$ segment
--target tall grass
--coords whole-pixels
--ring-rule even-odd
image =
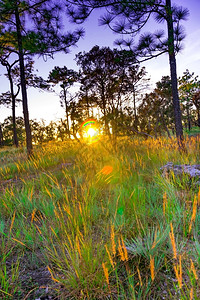
[[[187,153],[179,153],[175,140],[160,139],[151,140],[121,138],[114,149],[106,139],[90,145],[73,142],[51,143],[35,148],[35,157],[31,160],[26,160],[26,155],[22,150],[2,149],[0,155],[3,163],[0,169],[1,190],[0,199],[0,298],[5,299],[33,299],[45,294],[64,299],[199,299],[199,271],[200,258],[199,223],[200,215],[199,210],[200,196],[199,187],[185,175],[178,178],[172,173],[164,176],[159,168],[170,161],[179,164],[185,163],[192,164],[199,163],[199,143],[194,137],[186,141]],[[36,277],[35,273],[41,273],[41,278]]]

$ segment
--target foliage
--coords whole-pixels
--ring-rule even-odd
[[[22,46],[24,54],[31,54],[48,55],[52,56],[55,52],[62,51],[67,53],[70,46],[75,44],[83,33],[80,29],[71,33],[62,33],[61,29],[62,27],[60,16],[61,11],[63,8],[62,3],[59,4],[54,1],[44,0],[46,1],[35,1],[29,0],[16,2],[15,0],[9,2],[2,0],[0,8],[1,12],[1,20],[2,24],[1,29],[1,39],[0,48],[7,51],[17,53],[18,49],[17,32],[17,21],[15,17],[16,10],[18,10],[21,19],[22,39]]]
[[[64,107],[66,116],[67,123],[66,124],[66,130],[69,138],[71,137],[70,130],[70,116],[72,121],[73,118],[72,115],[73,115],[72,108],[74,101],[75,103],[76,94],[75,96],[71,96],[70,92],[68,91],[78,80],[78,74],[75,70],[69,69],[65,66],[61,68],[57,66],[49,73],[48,82],[50,83],[54,86],[60,83],[60,86],[61,90],[59,94],[61,106]]]
[[[131,49],[134,57],[138,58],[147,59],[158,56],[165,52],[169,52],[168,45],[169,45],[168,36],[163,29],[157,30],[153,33],[142,33],[141,32],[145,27],[151,17],[154,18],[157,23],[163,23],[163,21],[168,21],[169,9],[172,13],[173,17],[175,47],[175,51],[179,51],[181,48],[181,43],[185,36],[184,31],[180,23],[181,20],[186,20],[188,15],[188,10],[180,6],[174,5],[170,8],[165,0],[153,1],[139,1],[135,0],[125,1],[120,1],[116,2],[111,0],[104,2],[96,0],[90,1],[70,1],[68,5],[68,14],[75,23],[82,23],[90,15],[95,8],[106,7],[108,12],[100,18],[100,25],[107,26],[115,32],[125,35],[130,35],[132,38],[138,34],[141,34],[139,40],[138,45],[133,45],[134,39],[124,40],[124,39],[115,41],[117,45],[123,45]]]
[[[173,109],[172,94],[171,81],[169,76],[163,76],[160,81],[156,83],[156,88],[150,93],[145,95],[142,100],[138,108],[139,117],[141,130],[152,134],[152,132],[155,136],[162,135],[165,131],[170,138],[170,134],[169,130],[172,130],[174,133],[174,122]]]
[[[190,132],[192,124],[192,122],[193,114],[194,116],[193,110],[194,106],[195,106],[197,114],[197,119],[196,124],[200,125],[200,109],[199,96],[198,96],[200,89],[200,81],[198,80],[198,76],[194,76],[194,72],[190,73],[188,69],[183,73],[183,75],[179,80],[179,92],[181,101],[183,108],[184,117],[186,124],[186,126]]]
[[[2,125],[2,130],[4,142],[5,145],[9,146],[13,145],[13,124],[12,117],[9,117],[5,119]],[[16,128],[18,139],[19,144],[23,144],[25,138],[24,121],[22,117],[17,117],[16,120]]]
[[[140,69],[138,65],[133,66],[134,60],[132,52],[123,50],[111,49],[107,47],[103,47],[95,46],[88,52],[79,53],[76,57],[77,63],[80,68],[80,74],[81,90],[79,103],[85,106],[86,115],[90,117],[94,108],[100,108],[101,118],[104,124],[105,133],[110,136],[111,135],[110,128],[112,128],[112,136],[116,136],[123,130],[120,130],[121,125],[126,117],[125,111],[127,107],[131,106],[131,102],[130,98],[132,93],[134,94],[134,104],[136,101],[137,87],[140,82],[140,92],[147,87],[142,85],[142,82],[146,74],[145,68]],[[136,118],[136,105],[134,105],[135,111],[134,117]]]
[[[20,90],[20,69],[18,64],[18,60],[13,61],[15,62],[10,63],[9,60],[9,55],[10,57],[9,53],[7,56],[2,56],[0,59],[2,65],[6,67],[7,73],[3,75],[5,75],[9,80],[10,86],[10,91],[1,94],[0,97],[0,104],[2,104],[12,108],[12,117],[13,139],[13,143],[17,148],[19,143],[19,142],[17,134],[16,123],[16,107],[17,103],[21,102],[23,100],[16,98],[19,94]],[[50,87],[48,83],[40,76],[37,76],[34,72],[34,61],[28,57],[27,59],[26,57],[26,63],[24,67],[25,74],[26,80],[26,85],[30,87],[39,88],[40,90],[44,90],[48,91]]]

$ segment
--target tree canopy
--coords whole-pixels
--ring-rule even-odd
[[[116,42],[117,45],[127,47],[132,50],[136,61],[144,61],[158,56],[167,52],[169,56],[170,72],[171,76],[174,114],[176,133],[180,149],[184,149],[183,136],[182,119],[178,94],[177,80],[176,61],[175,55],[181,48],[181,43],[185,36],[183,28],[180,24],[181,20],[186,20],[189,13],[187,9],[176,5],[172,5],[170,0],[120,0],[122,1],[108,0],[104,1],[98,0],[82,0],[72,1],[67,1],[68,5],[68,14],[73,21],[80,24],[91,14],[94,9],[101,8],[105,8],[107,13],[100,18],[100,25],[105,25],[115,32],[125,35],[130,35],[128,40],[121,39]],[[167,31],[165,32],[162,27],[154,32],[144,32],[145,28],[149,23],[152,18],[158,23],[166,22],[167,27]],[[134,38],[139,35],[139,41],[135,42]]]

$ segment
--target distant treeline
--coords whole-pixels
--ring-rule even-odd
[[[95,118],[100,126],[101,134],[106,134],[115,142],[118,136],[140,134],[144,136],[151,136],[155,137],[166,135],[170,138],[175,132],[173,109],[171,85],[171,81],[169,76],[163,76],[160,82],[156,82],[156,88],[152,92],[144,94],[140,93],[147,88],[146,72],[144,68],[140,69],[138,67],[134,69],[135,73],[135,81],[132,81],[132,89],[127,89],[127,91],[121,99],[121,104],[116,105],[116,98],[112,97],[107,100],[104,108],[101,99],[97,94],[101,92],[93,89],[87,91],[87,98],[84,92],[83,86],[77,98],[72,98],[67,103],[65,108],[66,114],[66,118],[58,121],[52,121],[47,125],[44,121],[30,120],[33,143],[38,144],[54,140],[81,139],[81,125],[87,118]],[[179,77],[179,89],[184,128],[189,131],[194,126],[200,127],[200,84],[196,77],[187,70],[180,79]],[[0,127],[0,145],[13,145],[14,141],[13,136],[13,126],[12,117],[7,117]],[[25,141],[26,136],[25,132],[24,121],[22,117],[16,117],[16,130],[18,139],[18,143],[22,145]]]
[[[148,93],[149,89],[149,81],[145,67],[140,67],[140,65],[133,65],[133,58],[132,53],[107,47],[94,46],[89,52],[81,52],[76,55],[76,61],[79,68],[79,72],[69,69],[65,66],[61,67],[56,66],[50,71],[47,81],[33,74],[33,60],[28,60],[25,69],[27,73],[27,85],[54,93],[55,85],[60,91],[59,96],[61,105],[65,112],[65,119],[57,122],[52,122],[48,125],[43,122],[39,122],[36,120],[30,120],[30,127],[32,135],[32,140],[34,144],[40,143],[56,139],[62,140],[74,138],[78,140],[81,136],[80,128],[82,123],[86,120],[92,118],[96,119],[99,123],[101,128],[101,133],[107,136],[114,141],[119,135],[141,134],[145,136],[152,136],[157,137],[164,134],[169,137],[176,132],[174,114],[171,77],[167,76],[163,76],[159,82],[157,82],[154,90]],[[179,94],[183,124],[186,129],[190,130],[192,126],[200,126],[200,83],[198,77],[186,70],[178,81]],[[25,140],[26,132],[23,119],[15,116],[15,104],[21,100],[17,98],[19,89],[15,95],[9,92],[2,94],[0,98],[0,104],[6,105],[12,107],[12,117],[7,118],[1,125],[0,134],[0,143],[8,145],[14,144],[17,146]],[[18,67],[11,72],[11,76],[17,85],[19,78]],[[76,89],[71,89],[76,83]]]

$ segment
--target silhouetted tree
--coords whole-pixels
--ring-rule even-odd
[[[166,130],[168,137],[171,137],[170,133],[169,128],[173,130],[174,119],[173,112],[172,92],[171,81],[169,76],[163,76],[161,81],[157,82],[154,91],[144,96],[141,103],[138,108],[139,117],[140,121],[140,129],[145,132],[154,134],[156,138],[158,134],[161,135]]]
[[[0,147],[4,146],[4,142],[3,135],[2,126],[0,123]]]
[[[70,136],[70,132],[68,132],[67,121],[62,119],[62,118],[56,123],[57,125],[57,139],[62,141],[66,140],[67,134],[69,138]]]
[[[174,122],[173,105],[172,85],[171,78],[168,76],[163,76],[160,81],[156,83],[156,87],[154,91],[159,98],[161,102],[160,104],[160,108],[158,112],[158,114],[161,120],[161,122],[168,135],[168,137],[171,137],[169,132],[168,127],[172,129],[172,130],[174,134],[174,128],[173,124],[176,122]]]
[[[15,91],[14,86],[13,78],[12,73],[13,68],[18,62],[18,60],[13,61],[15,62],[10,63],[9,60],[10,53],[8,51],[7,55],[1,55],[0,58],[0,63],[6,68],[7,72],[6,74],[5,74],[9,81],[10,89],[10,91],[1,95],[2,100],[2,102],[5,97],[5,103],[9,103],[10,102],[12,108],[12,112],[13,132],[13,142],[16,147],[18,147],[18,140],[16,128],[16,102],[22,101],[18,99],[17,99],[20,89],[20,84],[17,85],[17,91]]]
[[[10,105],[12,108],[13,132],[13,141],[15,146],[18,147],[18,140],[16,126],[16,114],[15,112],[16,108],[16,104],[22,101],[23,100],[16,98],[19,94],[20,90],[20,71],[18,63],[20,61],[16,60],[14,60],[11,64],[9,61],[9,52],[7,56],[3,55],[0,57],[0,61],[2,65],[6,67],[7,73],[3,74],[8,78],[10,86],[10,91],[1,94],[0,97],[2,103],[9,107]],[[26,86],[28,87],[32,87],[37,88],[41,90],[49,90],[50,86],[41,76],[37,76],[34,72],[34,61],[28,57],[27,56],[25,63],[25,68]],[[17,89],[14,88],[17,87]]]
[[[40,122],[38,122],[38,121],[34,119],[35,120],[30,120],[30,123],[32,135],[32,140],[34,144],[41,144],[43,143],[45,138],[44,133],[45,129],[45,125],[44,121]]]
[[[113,60],[114,58],[112,50],[109,48],[100,48],[99,46],[95,46],[88,52],[79,53],[76,57],[77,64],[81,69],[81,73],[84,74],[85,81],[87,78],[87,83],[90,88],[90,91],[94,92],[97,100],[97,104],[101,109],[103,116],[105,126],[105,130],[106,134],[109,134],[109,128],[107,116],[108,112],[108,103],[111,89],[114,81],[113,74]],[[87,92],[87,98],[88,96],[88,90]]]
[[[71,131],[70,131],[74,138],[78,141],[79,141],[78,137],[77,136],[79,130],[82,122],[83,122],[83,114],[82,107],[73,99],[70,103],[69,110],[71,122]]]
[[[148,83],[150,79],[148,78],[146,78],[147,73],[144,66],[141,69],[139,65],[135,65],[133,66],[128,68],[127,73],[126,71],[125,86],[124,84],[127,93],[129,91],[131,96],[132,96],[133,101],[134,121],[134,125],[137,131],[137,127],[139,123],[137,113],[137,107],[136,102],[139,101],[141,97],[141,93],[145,94],[143,93],[148,89],[149,85]]]
[[[199,89],[193,96],[193,102],[196,108],[197,112],[197,124],[199,128],[200,126],[200,86]]]
[[[1,52],[6,51],[16,54],[19,60],[21,85],[21,89],[26,136],[27,153],[29,157],[32,155],[32,145],[31,130],[29,120],[28,103],[26,87],[26,80],[24,62],[25,55],[32,55],[36,54],[50,56],[52,57],[55,52],[61,51],[68,52],[68,48],[76,43],[82,34],[82,30],[79,30],[73,33],[62,34],[60,30],[61,28],[61,17],[60,19],[61,12],[64,8],[61,2],[46,0],[9,0],[11,1],[4,0],[0,0],[0,20],[1,24],[0,33],[0,48]]]
[[[48,82],[53,84],[54,85],[60,84],[61,91],[59,97],[60,95],[60,100],[61,106],[65,108],[66,117],[67,123],[67,132],[70,139],[70,132],[69,113],[70,99],[71,99],[68,94],[68,89],[73,86],[74,83],[78,81],[78,74],[75,70],[69,69],[65,66],[61,68],[57,66],[49,73]]]
[[[2,129],[4,140],[4,144],[8,146],[14,145],[13,144],[13,123],[12,116],[8,117],[7,117],[2,124]],[[16,130],[18,138],[18,143],[22,145],[25,139],[25,134],[24,121],[22,117],[16,117]]]
[[[80,88],[77,96],[79,100],[78,100],[80,105],[81,105],[84,110],[85,114],[85,118],[89,118],[88,119],[93,116],[93,108],[98,106],[97,105],[98,100],[95,93],[95,92],[93,88],[93,81],[91,80],[90,73],[84,72],[82,68],[79,73],[79,76]]]
[[[50,91],[50,84],[45,79],[40,76],[37,75],[38,70],[35,70],[34,65],[34,61],[30,57],[26,57],[24,63],[25,61],[25,67],[24,65],[25,70],[26,86],[26,87],[30,87],[39,89],[41,91]],[[15,85],[19,86],[20,84],[20,70],[18,65],[17,65],[12,68],[12,75]]]
[[[188,69],[182,74],[184,75],[180,78],[179,79],[179,89],[180,99],[183,106],[184,110],[186,110],[187,125],[187,127],[190,132],[192,126],[191,111],[193,107],[194,104],[196,108],[197,110],[198,118],[199,120],[199,111],[198,100],[197,102],[198,97],[195,97],[200,88],[200,81],[198,80],[198,76],[194,76],[194,72],[190,73]]]
[[[176,61],[175,55],[181,48],[181,41],[184,39],[185,35],[181,26],[180,25],[180,21],[186,19],[188,15],[188,10],[176,5],[171,6],[171,0],[147,0],[143,1],[139,0],[120,0],[122,1],[108,0],[104,1],[98,0],[84,0],[74,1],[68,1],[68,13],[72,20],[78,23],[82,23],[92,12],[96,8],[106,8],[107,14],[100,18],[100,24],[110,26],[108,27],[117,33],[128,34],[134,37],[144,29],[145,25],[147,25],[152,16],[158,23],[166,22],[167,28],[167,32],[166,36],[164,30],[158,30],[154,33],[142,33],[139,39],[139,43],[134,45],[132,38],[127,41],[123,40],[117,40],[117,44],[127,46],[132,49],[135,57],[140,61],[144,61],[159,56],[164,53],[168,52],[172,85],[173,104],[176,133],[180,147],[184,147],[183,140],[183,130],[182,126],[180,104],[178,94],[177,82]]]
[[[120,51],[116,49],[112,50],[108,47],[103,47],[95,46],[88,52],[79,53],[76,57],[77,64],[80,66],[80,73],[82,86],[81,87],[85,92],[85,97],[86,103],[89,107],[89,100],[95,101],[96,105],[100,107],[104,123],[105,133],[110,136],[109,123],[110,121],[112,129],[112,133],[116,132],[115,131],[117,119],[122,108],[123,96],[125,92],[125,85],[126,71],[132,62],[133,57],[125,58],[125,54],[130,51]]]

